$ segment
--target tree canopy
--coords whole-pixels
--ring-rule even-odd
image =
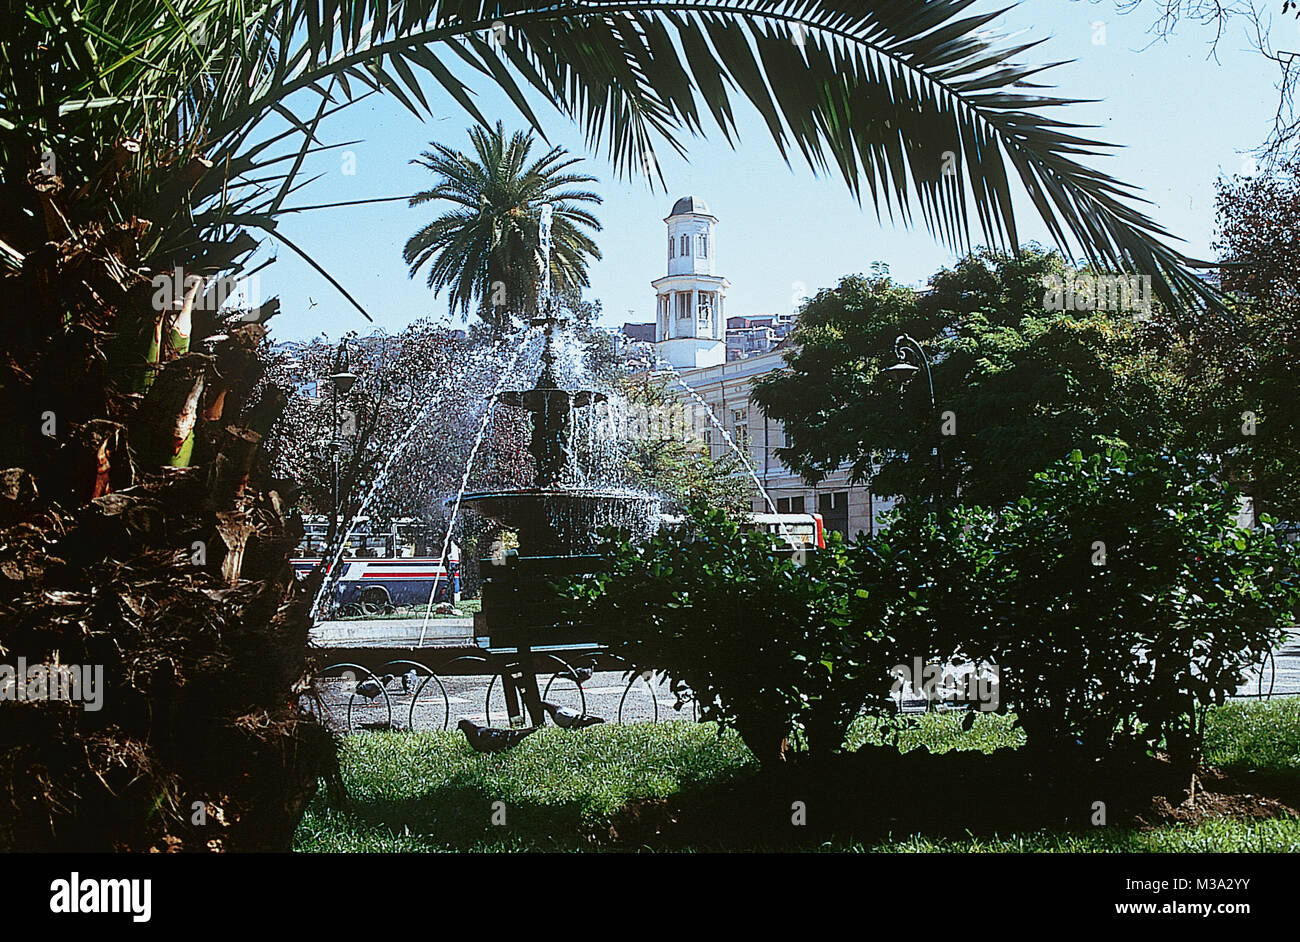
[[[1171,437],[1177,418],[1164,408],[1161,378],[1143,367],[1139,319],[1133,312],[1102,310],[1047,310],[1045,281],[1091,274],[1068,267],[1059,254],[1030,246],[1017,255],[985,249],[934,275],[924,293],[896,283],[880,265],[868,276],[850,276],[806,303],[786,369],[756,383],[754,398],[769,416],[784,423],[788,443],[777,456],[813,482],[848,461],[856,483],[871,480],[876,493],[905,499],[927,496],[936,489],[947,498],[988,505],[1013,500],[1036,472],[1077,448],[1091,450],[1097,438],[1119,439],[1137,444],[1158,443]],[[901,390],[884,370],[895,363],[894,339],[903,333],[915,337],[933,363],[934,410],[923,373]]]

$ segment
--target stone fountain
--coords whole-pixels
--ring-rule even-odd
[[[532,666],[534,652],[598,647],[600,627],[577,623],[560,612],[551,583],[568,576],[599,571],[604,559],[594,553],[602,527],[618,526],[635,539],[646,537],[659,525],[659,498],[615,488],[562,486],[571,457],[567,445],[576,411],[605,401],[605,394],[593,390],[563,388],[555,373],[554,333],[563,323],[551,314],[532,319],[531,325],[544,331],[541,371],[533,389],[503,391],[496,400],[502,405],[530,412],[531,430],[528,448],[534,468],[533,487],[466,494],[461,503],[518,534],[518,548],[502,557],[481,560],[482,608],[475,620],[475,636],[486,637],[489,653],[499,661],[512,725],[524,721],[518,703],[521,694],[533,725],[542,725],[543,715]]]

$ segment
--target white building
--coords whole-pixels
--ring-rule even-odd
[[[715,227],[718,221],[702,200],[690,196],[677,200],[665,222],[667,226],[667,274],[651,282],[657,293],[656,316],[656,350],[660,358],[678,369],[693,369],[725,362],[726,356],[724,299],[729,282],[714,272],[716,249]]]
[[[850,538],[879,529],[878,515],[892,508],[892,501],[877,500],[866,485],[849,485],[849,469],[840,468],[814,487],[780,463],[775,451],[787,443],[783,424],[769,418],[749,399],[753,383],[757,377],[785,367],[783,350],[757,353],[741,359],[728,359],[723,297],[730,283],[715,272],[716,245],[713,232],[718,221],[698,197],[679,198],[667,219],[669,247],[668,274],[651,282],[658,294],[654,346],[659,358],[671,364],[684,384],[707,405],[717,423],[699,415],[695,422],[713,458],[720,458],[729,450],[728,435],[741,451],[779,513],[822,513],[826,527]],[[674,382],[669,385],[689,408],[699,405]],[[754,493],[753,510],[767,513],[768,507],[762,493]]]
[[[728,437],[740,448],[779,513],[821,513],[827,530],[839,531],[851,540],[861,533],[875,533],[880,527],[880,514],[893,508],[893,501],[876,498],[866,484],[850,484],[848,467],[838,469],[813,487],[779,461],[775,452],[788,443],[783,424],[766,416],[749,398],[756,378],[784,367],[784,351],[775,351],[680,373],[683,382],[704,401],[721,427],[710,421],[697,423],[712,458],[719,459],[729,451]],[[753,511],[768,512],[767,504],[760,493],[754,493]]]

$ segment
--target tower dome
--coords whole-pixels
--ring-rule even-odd
[[[695,214],[710,215],[707,204],[702,199],[692,196],[686,196],[677,200],[674,204],[669,216],[674,216],[686,214]]]

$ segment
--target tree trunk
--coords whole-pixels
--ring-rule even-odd
[[[0,420],[12,433],[0,438],[0,645],[6,661],[84,669],[78,700],[34,696],[0,706],[7,714],[0,731],[0,850],[285,850],[320,776],[337,775],[334,738],[300,705],[312,672],[307,645],[313,584],[298,584],[288,560],[302,530],[271,485],[259,446],[284,401],[278,390],[247,403],[262,370],[255,353],[263,327],[238,328],[210,354],[189,353],[195,290],[186,293],[177,315],[164,323],[151,304],[151,272],[137,267],[143,221],[88,222],[24,242],[13,233],[0,231],[0,240],[26,255],[22,271],[0,276]],[[80,216],[62,200],[57,181],[45,180],[22,200],[54,225]],[[158,330],[150,381],[136,384],[139,346],[109,344],[114,333],[137,339]]]

